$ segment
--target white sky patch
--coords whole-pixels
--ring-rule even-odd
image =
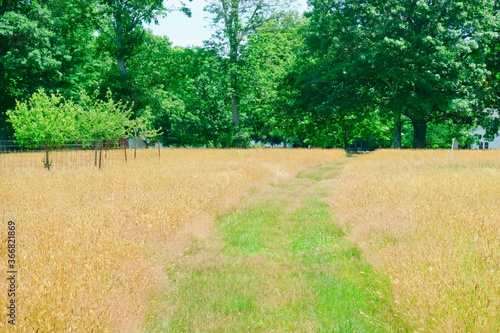
[[[186,4],[191,10],[192,14],[191,18],[187,17],[183,12],[171,12],[165,17],[158,20],[159,25],[152,24],[145,27],[152,30],[154,35],[163,36],[167,36],[174,46],[180,46],[184,47],[193,46],[203,46],[203,40],[209,40],[213,33],[211,26],[211,18],[209,13],[203,11],[204,7],[208,4],[206,0],[193,0],[191,3],[186,0]],[[299,12],[304,12],[307,8],[307,0],[296,0],[296,4]],[[164,3],[167,7],[172,5],[173,1],[165,1]]]

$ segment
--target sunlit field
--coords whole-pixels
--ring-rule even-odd
[[[156,149],[138,151],[136,160],[129,156],[129,163],[104,164],[102,169],[87,165],[47,170],[42,166],[35,168],[0,168],[0,183],[2,230],[0,258],[6,272],[7,248],[7,221],[14,220],[17,226],[16,232],[18,283],[16,296],[17,308],[17,330],[28,332],[75,331],[80,332],[103,331],[139,332],[150,310],[156,306],[151,303],[152,296],[167,284],[166,272],[170,263],[168,253],[182,253],[185,244],[174,236],[186,228],[195,233],[203,231],[217,215],[236,203],[253,187],[261,183],[292,177],[307,167],[334,160],[344,155],[344,151],[328,150],[257,150],[196,150],[182,149],[162,150],[160,159]],[[3,278],[0,302],[4,308],[8,301],[6,282]],[[7,320],[0,320],[0,331],[6,331]],[[42,159],[41,154],[37,153],[35,159]],[[11,158],[20,158],[13,153]]]
[[[398,306],[410,322],[421,331],[446,332],[499,332],[500,326],[500,151],[455,151],[453,165],[449,163],[450,151],[394,151],[382,150],[356,159],[347,165],[339,182],[334,200],[336,216],[350,236],[361,248],[371,263],[390,277]]]

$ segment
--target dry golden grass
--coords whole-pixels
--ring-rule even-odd
[[[140,330],[146,315],[154,305],[149,304],[153,293],[166,284],[165,269],[169,262],[167,258],[177,231],[201,220],[210,222],[214,216],[236,202],[256,184],[282,177],[290,177],[306,167],[333,160],[344,155],[343,151],[321,150],[162,150],[162,156],[159,160],[156,150],[138,150],[138,158],[126,164],[109,165],[100,170],[93,167],[63,168],[48,171],[42,168],[0,168],[0,190],[2,230],[0,257],[6,266],[7,221],[13,219],[17,224],[17,262],[19,273],[17,300],[17,330],[26,332],[97,331],[131,332]],[[6,280],[2,279],[0,297],[0,304],[7,304]],[[7,324],[5,317],[0,322],[0,331],[6,331]]]
[[[354,240],[359,244],[373,264],[390,276],[401,310],[420,331],[463,332],[499,332],[500,325],[500,151],[455,151],[453,165],[449,164],[449,151],[392,151],[382,150],[356,159],[346,166],[338,185],[334,201],[337,217]]]

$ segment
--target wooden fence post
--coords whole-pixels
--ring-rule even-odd
[[[95,149],[95,167],[99,166],[98,165],[97,151],[97,147],[98,148],[96,143],[94,141]]]
[[[127,162],[127,143],[126,139],[122,139],[124,150],[125,162]]]
[[[45,166],[47,167],[48,171],[50,171],[50,167],[49,152],[48,146],[47,142],[44,143],[45,157]]]
[[[98,146],[100,147],[99,152],[99,169],[101,168],[102,160],[102,143]]]
[[[157,141],[158,147],[158,155],[160,159],[160,141],[159,140]]]

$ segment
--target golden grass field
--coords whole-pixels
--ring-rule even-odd
[[[242,196],[259,183],[291,177],[304,168],[337,159],[345,154],[342,150],[221,150],[175,149],[163,150],[159,159],[156,150],[139,150],[137,159],[133,160],[130,153],[128,163],[105,164],[101,170],[89,165],[61,168],[56,167],[50,172],[41,166],[24,168],[0,168],[1,234],[0,268],[5,271],[7,263],[7,221],[14,220],[17,225],[17,248],[18,288],[16,296],[17,308],[17,330],[26,332],[109,331],[129,332],[140,331],[148,314],[154,311],[153,295],[168,283],[165,272],[171,263],[172,253],[182,254],[190,233],[206,233],[215,216],[238,202]],[[6,280],[2,279],[0,297],[2,308],[8,302]],[[4,316],[0,323],[0,331],[6,331],[7,324]],[[9,154],[1,159],[16,158],[21,158],[16,154]],[[38,153],[29,157],[41,161],[42,155]],[[185,239],[175,236],[184,233]]]
[[[337,188],[334,203],[336,216],[350,236],[361,248],[371,263],[390,277],[398,307],[419,332],[500,332],[500,151],[455,151],[453,165],[449,165],[450,151],[401,151],[381,150],[353,160],[345,167]]]

